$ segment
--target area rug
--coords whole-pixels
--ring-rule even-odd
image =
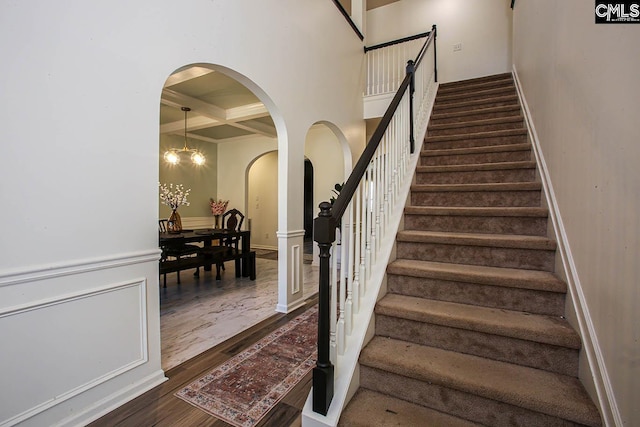
[[[176,393],[176,396],[214,416],[238,427],[253,427],[315,366],[317,335],[317,307],[313,307],[248,348]]]

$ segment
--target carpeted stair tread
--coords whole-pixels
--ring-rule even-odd
[[[596,427],[601,425],[600,416],[578,379],[541,370],[440,349],[387,338],[374,337],[361,353],[360,364],[425,382],[432,383],[479,396],[585,425]]]
[[[393,294],[388,294],[377,303],[376,314],[451,327],[460,329],[464,329],[496,335],[575,349],[581,349],[580,337],[571,327],[567,321],[558,317],[530,314],[524,312],[493,308]]]
[[[506,105],[502,106],[481,108],[465,111],[446,113],[433,113],[430,120],[440,122],[455,119],[463,119],[469,117],[503,113],[508,117],[512,115],[520,115],[520,106],[516,104],[514,105]],[[457,121],[452,123],[459,123]]]
[[[436,102],[433,107],[433,114],[440,114],[449,111],[449,112],[464,110],[468,111],[476,108],[477,107],[484,108],[481,106],[492,105],[490,106],[513,105],[518,105],[518,98],[516,94],[513,95],[505,95],[488,98],[470,100],[455,102],[437,104]]]
[[[455,141],[468,140],[509,137],[526,136],[528,131],[524,128],[519,129],[512,129],[492,131],[469,133],[451,135],[437,136],[427,136],[425,139],[426,144],[433,143]]]
[[[518,162],[504,162],[492,163],[470,164],[454,165],[432,166],[418,166],[415,172],[422,173],[459,172],[478,171],[510,170],[525,169],[535,169],[536,165],[536,161],[520,161]]]
[[[518,161],[528,161],[532,159],[531,145],[528,143],[516,143],[512,142],[505,145],[482,145],[473,147],[453,148],[437,148],[432,144],[421,151],[420,156],[420,166],[426,166],[471,164],[509,162]]]
[[[497,88],[510,87],[514,87],[513,79],[509,77],[505,77],[501,79],[496,79],[477,82],[473,82],[446,86],[447,85],[440,86],[438,90],[438,95],[445,96],[462,93],[472,93],[489,89]]]
[[[528,143],[523,143],[519,144],[514,144],[496,145],[473,147],[442,149],[435,149],[427,147],[421,151],[421,156],[445,156],[454,155],[475,154],[490,153],[508,151],[524,151],[531,150],[531,145]]]
[[[419,184],[411,186],[411,192],[467,192],[490,191],[539,191],[541,188],[541,182],[518,182],[516,183],[493,183],[471,184]]]
[[[433,131],[453,129],[461,129],[467,127],[486,126],[509,123],[518,123],[524,126],[524,117],[521,115],[515,115],[506,117],[487,119],[462,121],[453,123],[439,124],[432,124],[428,126],[428,131]]]
[[[497,96],[507,95],[515,93],[515,87],[513,84],[507,86],[478,90],[467,92],[460,92],[447,95],[445,90],[443,94],[438,93],[434,105],[443,104],[464,100],[481,97],[484,99]]]
[[[508,73],[504,73],[473,78],[451,82],[442,83],[438,86],[441,88],[446,88],[466,86],[474,85],[492,81],[508,79],[512,79],[512,74],[507,72]]]
[[[565,293],[567,289],[566,284],[552,273],[543,271],[471,265],[404,259],[397,259],[387,266],[387,273],[390,274],[464,282],[475,283],[486,285],[546,291],[550,292]]]
[[[544,218],[548,217],[548,211],[546,208],[532,207],[447,207],[415,206],[407,206],[404,210],[404,214],[420,215],[443,216],[476,216],[499,217],[529,217]]]
[[[352,399],[348,407],[341,415],[338,426],[353,427],[392,426],[426,426],[449,427],[477,427],[481,425],[446,414],[387,395],[366,389],[360,389]]]
[[[417,230],[405,230],[398,232],[396,241],[401,242],[420,242],[439,243],[453,245],[478,246],[488,246],[506,248],[519,248],[543,250],[555,250],[557,246],[555,241],[543,236],[513,235],[470,233],[442,232]]]

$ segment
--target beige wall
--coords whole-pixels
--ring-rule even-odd
[[[435,23],[438,28],[437,48],[438,52],[438,76],[441,83],[511,71],[511,43],[512,11],[508,0],[402,0],[367,12],[367,24],[366,45],[372,45],[428,31]],[[454,52],[452,46],[457,43],[462,43],[462,50]]]
[[[247,197],[248,201],[247,214],[247,219],[251,219],[251,242],[253,246],[268,247],[268,248],[277,249],[277,233],[278,195],[277,191],[278,179],[278,155],[277,150],[266,154],[260,157],[249,167],[248,176],[248,184]]]
[[[277,163],[278,157],[276,141],[266,137],[255,137],[240,141],[218,144],[218,185],[217,192],[221,198],[230,200],[229,209],[234,207],[244,212],[246,216],[245,221],[251,220],[252,232],[252,245],[271,248],[277,248],[277,240],[276,236],[278,211],[277,198]],[[350,152],[350,147],[343,147],[333,130],[323,124],[315,124],[309,130],[305,139],[305,157],[312,162],[314,169],[314,209],[322,201],[329,200],[334,184],[345,180],[345,151]],[[298,201],[302,205],[301,197]],[[247,223],[244,228],[249,228]]]
[[[608,420],[627,426],[640,425],[640,328],[638,309],[640,302],[640,171],[640,144],[638,140],[638,119],[640,108],[640,25],[594,25],[594,3],[576,0],[555,1],[549,0],[523,1],[516,1],[513,34],[513,50],[514,66],[520,79],[547,167],[568,246],[567,263],[575,269],[575,299],[582,304],[574,321],[582,324],[583,331],[595,333],[586,340],[583,374],[588,360],[603,372],[596,382],[602,395],[609,386],[611,392],[601,398],[613,408]]]

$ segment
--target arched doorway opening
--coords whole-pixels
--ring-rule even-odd
[[[305,154],[306,160],[313,165],[313,187],[312,218],[316,217],[319,211],[318,206],[323,201],[329,201],[334,194],[333,190],[336,184],[343,184],[351,168],[352,160],[350,148],[345,136],[338,127],[328,122],[317,122],[308,130],[305,141]],[[313,244],[313,264],[318,265],[318,250],[317,245]]]
[[[247,168],[247,216],[252,235],[252,247],[259,249],[278,250],[277,242],[278,194],[278,154],[276,150],[261,155],[252,162]]]
[[[267,152],[277,152],[280,135],[285,134],[283,120],[269,97],[248,78],[232,70],[212,64],[193,64],[179,69],[168,77],[162,91],[160,103],[159,183],[180,185],[189,190],[188,205],[179,207],[184,229],[212,228],[214,222],[209,203],[210,199],[228,201],[227,209],[236,208],[246,215],[249,204],[246,181],[248,168],[256,158]],[[199,277],[195,277],[194,269],[182,271],[182,284],[178,286],[174,277],[161,292],[160,311],[162,368],[166,370],[210,348],[272,314],[277,300],[277,289],[264,307],[246,305],[240,309],[232,303],[224,303],[226,289],[222,282],[235,280],[234,270],[225,272],[222,281],[216,283],[215,274],[200,272]],[[163,157],[165,150],[184,147],[198,150],[207,158],[203,165],[195,165],[187,158],[176,164],[167,164]],[[256,285],[248,282],[230,287],[250,292]],[[168,218],[169,207],[159,204],[159,219]],[[230,301],[239,300],[239,295],[232,295]],[[233,270],[233,263],[227,263],[225,268]],[[183,107],[189,107],[185,121]],[[276,205],[278,197],[276,192],[273,198]],[[248,230],[249,224],[244,223],[243,228]],[[273,275],[277,278],[277,267]]]

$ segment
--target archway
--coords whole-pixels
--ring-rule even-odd
[[[162,92],[160,114],[159,182],[179,184],[191,189],[188,199],[189,205],[180,207],[184,229],[212,228],[213,220],[209,205],[209,198],[229,200],[227,209],[236,208],[246,215],[249,203],[246,191],[247,169],[255,159],[267,152],[276,152],[284,127],[282,119],[269,97],[248,78],[227,68],[210,64],[193,64],[179,69],[168,77]],[[161,319],[162,366],[165,370],[211,347],[250,326],[235,318],[222,332],[208,329],[225,322],[206,318],[207,314],[216,315],[214,308],[190,318],[188,322],[175,321],[189,326],[183,332],[173,331],[167,335]],[[185,270],[182,276],[185,281],[180,292],[184,300],[188,291],[194,300],[210,296],[221,297],[211,291],[221,288],[208,272],[195,280],[190,270]],[[182,147],[183,144],[202,152],[207,159],[203,166],[195,166],[188,161],[170,167],[162,161],[164,151],[172,147]],[[192,335],[192,330],[198,330],[201,336],[207,335],[206,347],[201,340],[193,339],[183,340],[179,337]],[[174,348],[179,347],[181,354],[177,357],[166,358],[172,346],[171,339],[181,340]],[[265,318],[273,313],[277,295],[274,291],[274,297],[266,311]],[[168,215],[167,207],[160,205],[160,219]],[[190,107],[186,123],[181,107]],[[277,191],[273,197],[276,207],[278,198]],[[226,277],[233,278],[235,272],[231,271]],[[161,314],[164,295],[161,291]],[[226,269],[233,269],[233,263],[229,263]],[[250,224],[246,223],[243,228],[247,229]]]
[[[313,218],[318,215],[318,205],[323,201],[329,201],[334,194],[333,190],[336,184],[342,184],[348,176],[352,162],[351,151],[345,136],[338,127],[328,122],[317,122],[308,130],[305,141],[305,157],[313,166]],[[317,245],[313,245],[313,263],[317,265],[318,255]]]
[[[278,250],[277,242],[278,192],[278,154],[276,150],[261,155],[247,166],[247,215],[252,235],[252,247],[260,249]]]

